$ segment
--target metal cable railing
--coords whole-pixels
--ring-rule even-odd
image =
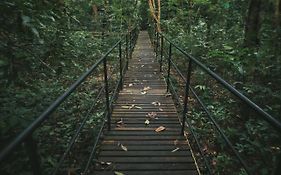
[[[236,149],[234,145],[224,133],[221,127],[218,123],[214,118],[212,114],[204,103],[196,93],[191,84],[191,79],[192,69],[195,65],[212,77],[215,80],[232,94],[239,98],[243,102],[257,112],[261,118],[269,123],[276,131],[281,132],[281,123],[275,118],[266,112],[260,107],[236,89],[214,72],[208,68],[202,63],[200,61],[184,51],[182,48],[177,45],[162,33],[157,32],[153,26],[150,33],[151,40],[156,52],[156,58],[161,57],[159,58],[160,68],[161,72],[163,65],[166,60],[166,73],[167,91],[171,91],[182,110],[182,134],[184,134],[185,126],[187,125],[195,141],[197,147],[202,158],[203,157],[205,166],[208,174],[212,174],[210,166],[207,159],[204,154],[198,140],[198,136],[194,129],[191,123],[187,118],[189,108],[188,101],[188,97],[192,94],[205,112],[209,120],[223,139],[234,155],[238,160],[244,169],[248,174],[255,174],[251,170],[249,166]],[[171,71],[172,67],[175,71],[175,72],[185,84],[185,93],[183,101],[183,104],[182,104],[171,79]],[[175,49],[184,55],[184,59],[188,61],[188,66],[186,69],[186,77],[181,71],[177,65],[172,57],[172,50]],[[163,59],[166,53],[166,59]],[[165,43],[168,45],[164,48]],[[166,49],[169,51],[167,53]]]
[[[35,148],[37,148],[36,143],[33,137],[33,133],[41,126],[43,122],[48,120],[49,118],[64,101],[84,82],[87,78],[91,76],[93,72],[99,68],[99,66],[103,66],[103,72],[104,84],[99,90],[94,101],[79,126],[70,140],[57,165],[52,173],[54,175],[58,173],[60,168],[64,161],[66,156],[69,154],[71,149],[76,142],[78,137],[94,109],[103,92],[105,95],[105,108],[103,124],[100,128],[94,144],[87,164],[83,172],[85,173],[88,171],[89,165],[94,155],[98,141],[105,123],[107,125],[107,129],[110,130],[112,104],[117,95],[118,91],[122,88],[123,80],[124,73],[128,66],[129,58],[130,60],[133,51],[137,36],[138,31],[137,27],[135,27],[119,40],[93,65],[82,75],[60,96],[38,117],[26,128],[13,139],[0,153],[0,160],[1,164],[11,155],[23,142],[27,148],[27,152],[30,162],[32,169],[34,175],[39,175],[43,173],[40,167],[40,159],[38,154],[35,154],[39,151]],[[119,60],[118,74],[119,77],[113,90],[111,97],[110,96],[109,87],[108,82],[110,78],[108,75],[108,63],[107,63],[109,55],[112,54],[115,49],[118,49],[118,55],[116,56]],[[122,49],[122,45],[124,45],[125,49]],[[118,62],[117,64],[114,66],[118,66]]]

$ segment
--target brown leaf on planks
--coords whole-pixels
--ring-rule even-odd
[[[145,120],[144,124],[145,123],[147,125],[151,124],[150,123],[150,121],[149,120]]]
[[[121,148],[125,151],[128,151],[127,147],[121,144],[120,143]]]
[[[124,125],[122,117],[120,120],[115,123],[120,124],[122,125],[123,123]]]
[[[145,91],[141,91],[142,96],[143,95],[147,94],[147,92]]]
[[[175,152],[179,150],[181,148],[176,147],[178,148],[176,148],[170,152]]]
[[[132,104],[129,109],[134,109],[132,108],[141,109],[143,108],[139,106],[137,106],[134,104]]]
[[[151,89],[148,85],[147,87],[145,87],[144,86],[143,91],[147,91]]]
[[[150,112],[146,115],[150,118],[153,119],[157,119],[157,116],[156,118],[157,114],[156,112]]]
[[[165,130],[166,128],[164,126],[160,126],[154,130],[157,132],[161,132]]]
[[[170,97],[171,95],[172,94],[168,93],[164,96],[166,97]]]
[[[161,106],[161,103],[159,101],[155,101],[151,103],[155,106]]]
[[[126,175],[124,173],[116,171],[114,171],[114,175]]]

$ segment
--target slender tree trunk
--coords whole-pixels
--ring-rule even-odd
[[[275,48],[276,56],[279,56],[281,52],[280,50],[281,44],[281,2],[280,2],[281,0],[275,0],[275,16],[274,14],[275,18],[274,20],[275,26],[275,31],[276,35],[274,43],[275,43]],[[277,59],[278,63],[280,63],[280,59]]]
[[[157,1],[157,10],[156,12],[156,8],[154,0],[148,0],[148,1],[150,12],[152,16],[152,17],[156,23],[157,31],[160,32],[161,32],[160,18],[161,12],[161,5],[160,0]]]
[[[247,19],[246,19],[244,44],[245,44],[246,47],[250,47],[250,48],[259,46],[259,38],[258,36],[260,28],[260,14],[261,4],[261,0],[251,0],[249,4],[248,13]]]

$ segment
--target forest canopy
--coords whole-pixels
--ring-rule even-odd
[[[44,0],[40,1],[30,0],[1,0],[0,5],[0,133],[1,149],[5,147],[9,142],[33,121],[84,72],[106,53],[108,49],[127,33],[136,27],[140,30],[149,30],[153,42],[152,36],[154,31],[162,33],[174,42],[215,72],[267,112],[280,121],[281,102],[281,4],[280,0],[129,0]],[[265,175],[280,171],[276,168],[277,162],[281,162],[280,145],[280,137],[271,127],[240,101],[235,99],[214,82],[209,80],[205,74],[196,68],[192,76],[194,86],[207,104],[209,109],[214,113],[227,136],[236,142],[235,148],[246,157],[250,157],[248,161],[259,174]],[[71,137],[78,123],[82,121],[82,112],[89,107],[94,96],[98,94],[96,86],[102,84],[101,70],[94,75],[100,78],[93,78],[86,83],[63,105],[52,116],[34,135],[39,145],[43,174],[48,174],[58,164],[59,158]],[[231,166],[237,162],[227,150],[210,125],[203,125],[202,112],[198,112],[198,108],[195,104],[191,110],[192,120],[197,132],[203,135],[201,139],[213,170],[214,174],[247,174],[242,168]],[[20,157],[18,161],[14,161],[9,165],[1,165],[1,171],[5,174],[30,173],[29,167],[25,169],[23,164],[27,159],[25,154],[19,151],[15,157]],[[89,141],[92,135],[96,135],[98,131],[89,126],[100,126],[103,120],[103,112],[96,110],[88,124],[88,129],[80,140]],[[181,59],[182,55],[176,52],[173,57],[183,72],[187,71],[185,66],[187,63]],[[86,162],[73,162],[69,161],[65,168],[69,165],[80,165]],[[112,70],[115,63],[112,55],[110,70]],[[88,154],[87,150],[79,159]],[[73,151],[73,157],[77,158],[75,151]],[[82,149],[89,148],[83,144]],[[51,148],[52,144],[58,147]],[[163,47],[168,51],[168,46]]]

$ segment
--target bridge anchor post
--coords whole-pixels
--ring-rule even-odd
[[[188,66],[188,71],[186,77],[185,93],[184,102],[184,107],[182,119],[182,125],[181,134],[184,135],[185,126],[187,111],[188,113],[188,99],[189,95],[190,83],[192,68],[192,62],[190,59]]]

